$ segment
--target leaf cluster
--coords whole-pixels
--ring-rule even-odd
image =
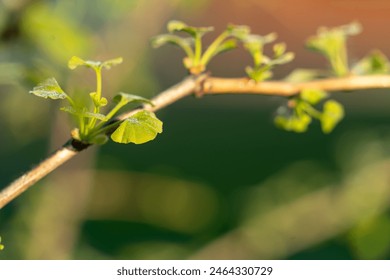
[[[115,142],[122,143],[130,143],[141,144],[154,139],[158,133],[162,133],[162,122],[156,117],[154,113],[144,110],[140,110],[132,116],[123,121],[116,121],[108,123],[123,106],[132,103],[139,103],[143,104],[147,103],[153,105],[151,101],[142,97],[136,95],[120,92],[113,99],[115,106],[105,114],[101,113],[101,108],[107,106],[108,100],[102,96],[102,69],[108,69],[123,62],[121,57],[109,60],[103,62],[97,61],[84,60],[75,56],[68,61],[68,67],[72,70],[80,66],[90,68],[95,72],[97,81],[96,90],[89,94],[91,106],[87,106],[83,104],[79,104],[61,88],[55,78],[50,78],[39,84],[29,92],[40,97],[52,99],[63,99],[67,100],[69,105],[59,109],[74,116],[78,122],[78,127],[72,130],[71,134],[74,139],[89,144],[103,144],[107,142],[109,132],[115,129],[110,138]]]
[[[274,53],[272,58],[264,55],[264,45],[273,42],[276,38],[276,34],[272,33],[265,36],[251,34],[250,27],[243,25],[228,25],[226,29],[209,45],[207,49],[203,52],[202,39],[203,35],[214,30],[213,27],[192,27],[180,21],[170,21],[167,26],[169,33],[157,36],[152,39],[152,46],[159,47],[168,43],[178,46],[184,50],[186,56],[183,60],[183,64],[191,74],[197,75],[205,71],[207,65],[213,57],[219,54],[236,48],[239,42],[243,43],[244,48],[249,52],[253,59],[254,67],[248,66],[246,69],[248,76],[255,81],[261,81],[272,77],[271,69],[276,65],[288,63],[294,58],[294,54],[290,52],[286,52],[286,46],[282,43],[274,45],[273,49]],[[188,37],[183,37],[176,34],[177,32],[185,33]]]
[[[329,60],[332,70],[331,74],[324,70],[310,69],[296,69],[285,79],[290,82],[304,82],[319,78],[333,76],[384,74],[389,73],[389,60],[383,53],[377,50],[373,51],[361,59],[350,68],[348,64],[347,48],[346,44],[348,37],[359,34],[362,29],[361,25],[356,22],[332,28],[323,27],[319,28],[316,35],[309,38],[306,45],[310,49],[318,52],[322,54]],[[321,123],[322,130],[325,134],[331,132],[337,124],[344,116],[344,110],[341,104],[333,100],[324,101],[322,112],[313,107],[327,97],[326,93],[318,90],[306,89],[301,92],[299,96],[294,97],[289,101],[287,106],[283,106],[279,108],[275,120],[276,125],[288,131],[301,132],[306,131],[313,118],[318,119]]]
[[[52,99],[66,99],[69,104],[60,109],[65,112],[74,115],[77,120],[78,127],[72,130],[71,135],[76,140],[92,144],[104,144],[108,139],[107,135],[111,135],[113,141],[121,143],[144,143],[155,138],[157,134],[162,132],[162,123],[153,113],[143,110],[139,111],[129,118],[120,122],[109,122],[122,107],[130,103],[148,103],[152,105],[150,101],[139,96],[121,92],[113,99],[115,105],[105,115],[100,109],[108,105],[108,100],[102,96],[102,69],[108,69],[123,62],[121,57],[101,62],[86,60],[73,56],[68,63],[68,68],[73,69],[82,66],[92,69],[96,74],[97,85],[95,91],[89,93],[91,106],[79,105],[62,89],[54,78],[49,78],[29,92],[40,97]],[[286,45],[282,43],[273,44],[271,57],[264,54],[265,45],[276,42],[276,33],[271,33],[264,36],[253,34],[248,26],[242,25],[230,25],[205,48],[202,43],[204,35],[213,31],[214,27],[192,27],[181,21],[172,20],[167,25],[168,33],[159,35],[152,39],[152,46],[157,47],[167,44],[172,44],[181,48],[186,54],[182,62],[190,74],[198,75],[204,72],[211,59],[217,55],[236,48],[241,42],[244,49],[252,56],[253,66],[247,66],[245,70],[249,78],[257,82],[264,81],[272,77],[272,69],[277,65],[288,63],[293,60],[295,54],[286,51]],[[386,56],[379,51],[374,51],[361,59],[350,69],[348,63],[346,43],[348,37],[361,33],[361,25],[355,21],[349,24],[333,28],[320,27],[316,35],[309,38],[306,45],[310,49],[322,54],[329,60],[332,70],[332,75],[340,76],[351,75],[380,74],[389,72],[389,62]],[[301,91],[299,95],[291,98],[286,105],[279,108],[275,120],[276,125],[288,131],[305,132],[313,119],[319,119],[323,133],[331,132],[344,115],[343,106],[334,100],[326,100],[327,94],[321,90],[308,88]],[[329,72],[323,70],[309,69],[296,69],[285,79],[291,82],[301,82],[329,76]],[[322,103],[322,110],[318,108]]]
[[[253,67],[249,66],[246,67],[246,72],[249,77],[257,82],[266,80],[272,77],[272,73],[271,69],[276,65],[285,64],[293,60],[295,55],[291,52],[286,52],[286,45],[283,43],[274,44],[273,49],[273,57],[269,57],[264,54],[264,45],[275,41],[276,37],[276,33],[271,33],[265,36],[255,35],[249,35],[245,37],[243,41],[244,47],[251,55],[254,63]]]
[[[365,56],[354,65],[350,69],[348,61],[347,43],[347,39],[362,32],[362,26],[357,22],[351,22],[353,23],[332,28],[321,27],[317,30],[317,34],[309,38],[306,44],[307,47],[312,50],[323,54],[329,61],[333,74],[339,77],[353,74],[357,75],[378,74],[389,73],[389,62],[386,56],[379,51],[374,51]]]
[[[308,127],[314,118],[320,121],[322,130],[325,133],[330,133],[335,127],[344,117],[344,109],[341,104],[334,100],[328,100],[323,103],[322,111],[318,110],[315,106],[326,99],[328,95],[324,91],[315,89],[303,89],[299,95],[294,97],[288,101],[287,105],[280,107],[277,111],[277,115],[274,120],[275,124],[279,127],[286,130],[301,133],[307,131]]]
[[[228,25],[225,31],[224,31],[204,50],[202,39],[204,35],[214,30],[214,27],[192,27],[181,21],[173,20],[168,23],[167,26],[168,34],[162,34],[153,38],[151,42],[153,47],[157,48],[168,43],[178,46],[185,52],[186,56],[183,60],[183,63],[186,69],[192,74],[197,75],[205,71],[208,64],[212,58],[219,54],[233,49],[237,47],[238,40],[246,37],[250,32],[249,26],[237,25]],[[182,33],[186,35],[185,37],[175,34],[178,33]]]

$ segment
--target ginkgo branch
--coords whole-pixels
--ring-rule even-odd
[[[181,82],[162,92],[150,101],[155,105],[144,104],[142,109],[154,112],[159,110],[193,93],[200,95],[212,94],[251,94],[285,96],[293,96],[305,89],[317,89],[327,91],[333,91],[356,90],[378,88],[390,88],[390,75],[349,76],[340,78],[332,78],[299,83],[295,83],[280,81],[274,81],[256,82],[247,78],[221,78],[209,77],[205,75],[198,76],[190,76],[186,78]],[[24,174],[2,190],[0,193],[0,209],[9,203],[37,182],[85,149],[92,144],[87,144],[71,139],[67,143],[45,159],[39,164]],[[112,125],[126,119],[140,111],[140,109],[135,109],[121,115],[106,125]]]

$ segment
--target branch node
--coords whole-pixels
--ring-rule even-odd
[[[194,93],[195,97],[200,98],[204,96],[205,92],[205,83],[208,77],[210,77],[211,73],[209,72],[205,73],[204,73],[198,76],[199,79],[197,79],[197,84],[194,90]]]
[[[70,149],[76,152],[80,152],[84,150],[90,146],[91,144],[80,141],[72,138],[63,146],[66,146],[70,148]]]

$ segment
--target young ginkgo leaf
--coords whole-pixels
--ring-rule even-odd
[[[286,44],[284,43],[278,43],[274,45],[273,48],[274,53],[275,57],[278,57],[284,54],[286,50]]]
[[[173,32],[177,31],[181,31],[189,27],[188,26],[188,25],[181,21],[176,20],[172,20],[168,22],[167,27],[168,31],[172,33]]]
[[[339,122],[343,119],[344,115],[344,110],[343,106],[339,103],[333,100],[328,100],[328,101],[324,103],[323,111],[321,119],[320,118],[322,131],[325,133],[330,133]]]
[[[61,110],[71,114],[75,115],[79,117],[91,118],[95,118],[99,120],[106,121],[107,121],[107,119],[105,115],[97,113],[88,112],[86,108],[85,107],[81,109],[72,107],[70,106],[66,106],[68,107],[63,107],[59,109]]]
[[[168,23],[167,28],[170,33],[172,33],[176,31],[180,32],[181,31],[187,33],[193,37],[198,36],[203,36],[205,33],[213,31],[215,29],[212,27],[195,27],[189,26],[183,22],[181,21],[173,20]]]
[[[272,73],[271,71],[262,69],[255,69],[249,66],[248,65],[245,69],[246,73],[247,73],[248,77],[257,82],[263,81],[271,78],[273,74]]]
[[[287,131],[292,131],[298,133],[302,133],[306,131],[307,131],[308,127],[312,120],[312,119],[309,115],[305,114],[300,114],[302,115],[282,116],[276,116],[274,120],[275,124],[279,127]]]
[[[156,137],[158,133],[162,133],[162,127],[163,123],[156,117],[154,113],[144,110],[142,110],[131,117],[123,121],[115,131],[111,134],[111,138],[114,142],[126,144],[132,142],[130,143],[140,144],[145,143],[152,140]]]
[[[295,54],[291,52],[287,52],[282,55],[275,58],[271,60],[270,65],[285,64],[290,62],[295,58]]]
[[[84,60],[76,56],[73,56],[68,62],[68,67],[72,70],[78,67],[79,66],[85,66],[96,70],[97,69],[104,67],[104,68],[109,69],[113,66],[122,63],[123,59],[120,57],[102,62],[98,61],[96,61]]]
[[[343,25],[339,27],[342,32],[347,35],[351,36],[356,35],[362,32],[362,26],[359,22],[355,21],[352,22],[348,24],[344,25]]]
[[[72,70],[78,67],[79,66],[85,66],[87,65],[86,61],[76,56],[73,56],[68,62],[68,68],[70,68]]]
[[[61,88],[58,84],[55,78],[50,78],[39,84],[30,91],[28,92],[30,93],[40,97],[54,99],[63,99],[68,98],[66,94]]]
[[[257,50],[262,48],[264,45],[272,42],[276,40],[277,36],[276,33],[271,33],[264,36],[258,35],[254,35],[252,34],[245,37],[243,41],[244,41],[244,47],[251,52],[257,51]]]
[[[250,27],[243,25],[228,25],[227,30],[228,34],[240,40],[244,40],[250,33]]]
[[[163,34],[161,35],[155,36],[151,41],[152,47],[157,48],[169,43],[180,47],[184,49],[185,48],[190,48],[193,44],[195,39],[191,38],[183,38],[176,35],[170,34]]]
[[[352,71],[355,74],[359,75],[380,74],[384,74],[389,73],[389,66],[390,66],[388,58],[381,51],[377,50],[375,50],[360,60],[353,66]]]
[[[329,29],[325,27],[321,27],[317,30],[317,34],[308,39],[306,45],[308,48],[321,53],[326,56],[329,60],[332,67],[334,73],[338,76],[343,76],[349,73],[348,63],[346,47],[346,41],[349,36],[358,34],[361,30],[361,26],[358,22],[353,22],[349,24]]]
[[[101,63],[101,67],[104,67],[105,69],[109,69],[113,66],[115,66],[121,64],[123,62],[123,58],[122,57],[119,57],[105,61]]]
[[[153,106],[153,104],[149,99],[143,98],[143,97],[131,94],[120,92],[119,94],[115,96],[113,100],[118,103],[123,103],[123,105],[125,105],[129,103],[136,102],[143,103],[147,103]]]

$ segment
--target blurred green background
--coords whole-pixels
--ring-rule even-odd
[[[140,146],[110,143],[102,147],[89,149],[54,172],[0,211],[0,235],[6,247],[0,254],[1,259],[388,259],[390,255],[390,159],[389,90],[334,93],[333,97],[345,105],[347,116],[332,134],[323,136],[317,123],[306,134],[293,134],[276,129],[272,121],[276,108],[287,101],[278,97],[241,95],[209,96],[200,99],[188,97],[158,112],[158,117],[164,121],[164,133],[154,141]],[[65,66],[73,54],[87,59],[102,60],[122,56],[125,63],[104,73],[104,94],[109,97],[119,91],[150,97],[185,78],[186,73],[182,66],[180,50],[169,46],[154,51],[150,46],[150,38],[165,31],[165,25],[171,19],[179,19],[196,26],[215,26],[218,33],[229,23],[250,25],[254,32],[264,35],[275,31],[297,58],[291,63],[276,69],[275,78],[282,78],[296,67],[323,68],[326,64],[323,58],[304,49],[304,42],[320,25],[335,26],[357,20],[363,24],[364,32],[349,41],[349,56],[352,63],[375,47],[390,54],[390,40],[384,40],[389,19],[390,3],[378,0],[370,1],[348,0],[330,1],[242,0],[80,0],[0,0],[0,188],[4,187],[66,141],[71,127],[69,117],[59,111],[59,102],[41,100],[27,93],[30,89],[45,78],[54,76],[68,93],[89,93],[94,87],[94,73],[83,69],[71,71]],[[208,69],[216,76],[229,77],[242,76],[250,58],[241,50],[217,56]]]

